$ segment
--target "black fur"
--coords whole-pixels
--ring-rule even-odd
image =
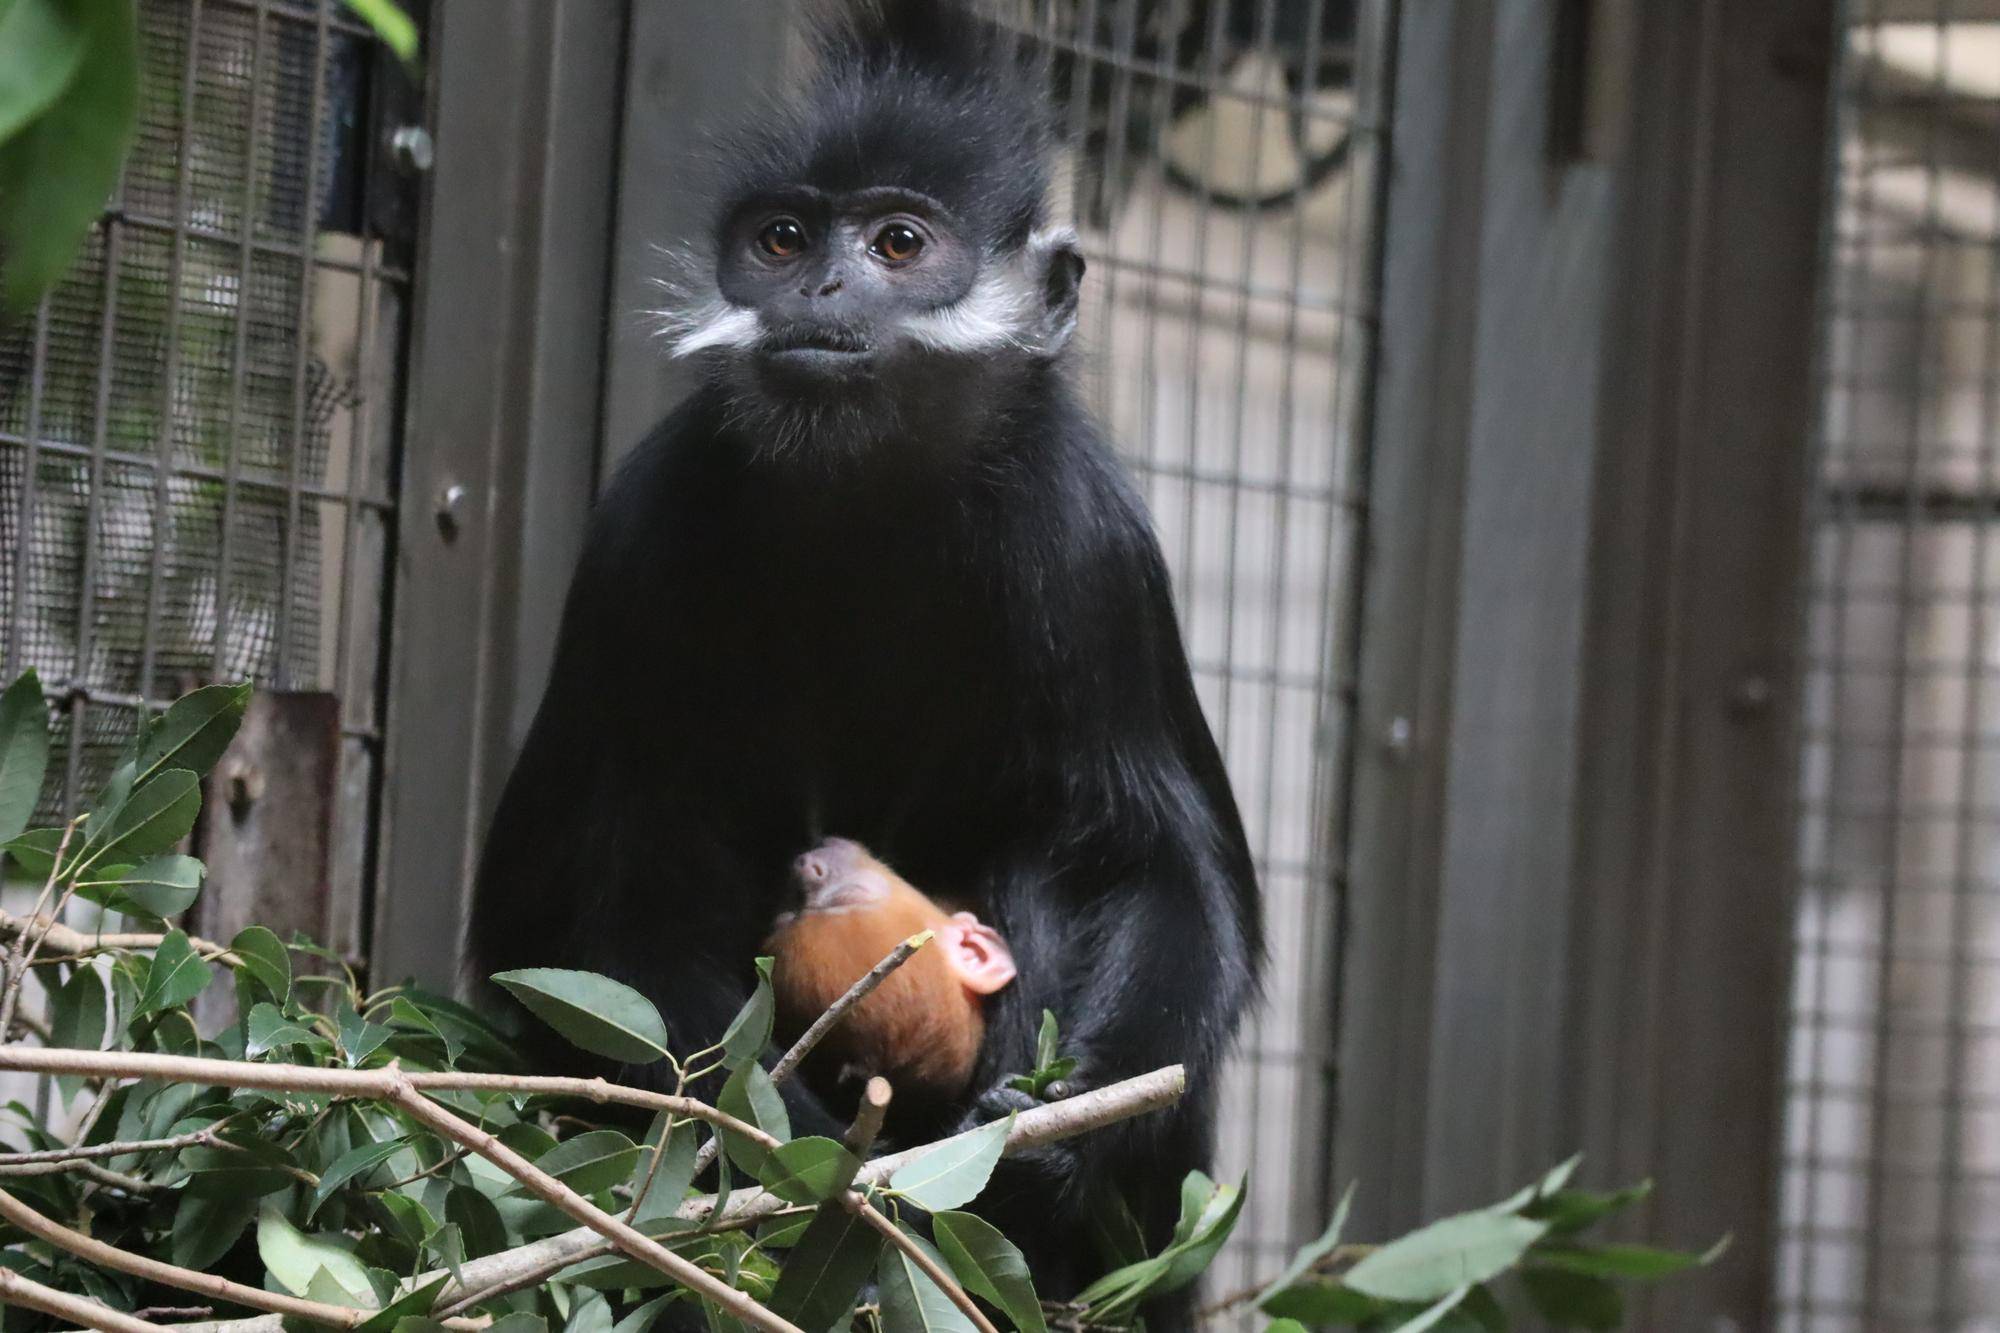
[[[481,865],[469,944],[481,974],[521,966],[574,966],[618,976],[655,999],[682,1051],[712,1043],[749,991],[752,959],[784,900],[790,859],[828,834],[858,838],[933,896],[967,903],[1005,934],[1021,969],[1018,981],[991,999],[975,1104],[936,1108],[901,1129],[925,1137],[1004,1110],[1003,1077],[1030,1068],[1041,1010],[1055,1011],[1082,1090],[1179,1061],[1189,1068],[1189,1094],[1178,1108],[1006,1164],[980,1207],[1027,1251],[1044,1296],[1063,1297],[1101,1271],[1082,1217],[1087,1199],[1104,1183],[1123,1191],[1157,1245],[1171,1228],[1181,1176],[1209,1160],[1218,1062],[1254,989],[1263,946],[1250,858],[1226,777],[1191,683],[1161,555],[1139,503],[1055,358],[1011,352],[978,359],[938,357],[903,393],[948,381],[951,403],[877,414],[865,440],[815,455],[813,434],[774,454],[747,421],[726,363],[631,456],[603,495],[569,596],[550,689],[507,787]],[[828,161],[872,185],[870,153],[1003,243],[1019,246],[1041,212],[1040,133],[999,115],[1021,98],[1003,79],[965,76],[973,41],[962,30],[926,28],[929,5],[893,5],[885,26],[836,46],[835,70],[749,167],[733,204],[790,170],[816,182]],[[810,1088],[788,1089],[797,1132],[836,1133],[840,1123]],[[1186,1301],[1151,1313],[1156,1326],[1186,1321]],[[873,125],[904,144],[900,150],[870,148]]]

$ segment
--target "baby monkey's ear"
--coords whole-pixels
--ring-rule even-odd
[[[938,943],[945,951],[946,960],[967,988],[975,994],[986,995],[997,992],[1014,980],[1017,974],[1012,953],[999,933],[969,912],[957,912],[937,930]]]

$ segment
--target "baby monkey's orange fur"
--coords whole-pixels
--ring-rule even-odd
[[[882,1075],[901,1093],[947,1100],[959,1096],[969,1083],[984,1034],[983,997],[1005,987],[1016,975],[1011,954],[997,933],[968,912],[950,914],[855,842],[830,838],[793,863],[804,906],[781,917],[767,947],[775,959],[773,979],[781,1034],[794,1038],[902,941],[928,929],[936,937],[884,980],[827,1034],[812,1058],[843,1077]]]

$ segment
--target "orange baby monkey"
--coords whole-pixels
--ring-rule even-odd
[[[929,929],[936,937],[888,977],[827,1034],[813,1058],[842,1077],[880,1075],[889,1079],[899,1094],[950,1100],[962,1093],[970,1080],[984,1033],[982,998],[1004,988],[1016,975],[1012,954],[997,932],[968,911],[949,914],[856,842],[832,837],[795,860],[793,872],[804,899],[799,911],[781,915],[767,947],[775,959],[773,980],[781,1029],[797,1035],[904,939]]]

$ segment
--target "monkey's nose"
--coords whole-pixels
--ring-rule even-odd
[[[829,878],[832,868],[827,859],[816,852],[808,852],[797,857],[794,862],[794,871],[803,880],[813,883],[822,883]]]

